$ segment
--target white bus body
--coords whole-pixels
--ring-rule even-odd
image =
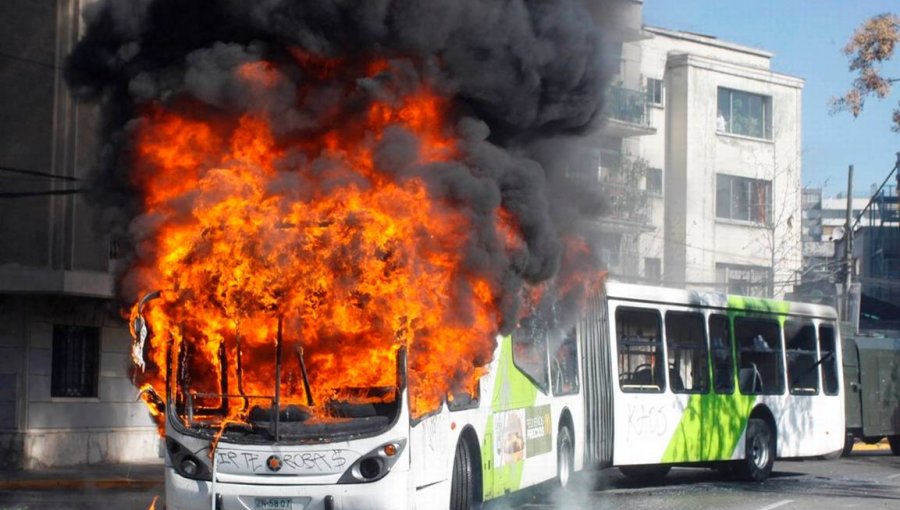
[[[469,508],[472,502],[490,499],[558,477],[565,483],[571,472],[590,467],[663,468],[673,465],[706,465],[727,460],[745,466],[767,439],[760,439],[760,422],[771,428],[773,449],[768,470],[774,457],[803,457],[827,454],[842,449],[844,424],[839,339],[834,310],[826,307],[608,282],[604,296],[592,300],[573,329],[521,329],[501,338],[475,398],[451,398],[436,412],[417,420],[410,418],[405,384],[396,389],[395,406],[375,417],[358,418],[363,426],[355,431],[352,418],[339,434],[326,421],[283,425],[304,431],[296,439],[268,437],[264,434],[225,433],[219,438],[210,461],[211,436],[185,427],[184,405],[178,413],[170,397],[167,410],[166,503],[168,510],[288,508],[292,510]],[[743,329],[760,328],[766,347],[754,351]],[[727,322],[727,349],[718,344],[717,328]],[[405,381],[405,360],[398,359],[399,381]],[[792,342],[786,350],[784,328],[790,329]],[[731,373],[723,360],[731,352]],[[764,389],[769,379],[781,383]]]

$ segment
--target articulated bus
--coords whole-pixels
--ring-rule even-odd
[[[191,402],[198,394],[176,402],[169,391],[159,406],[166,414],[166,506],[169,510],[206,509],[286,509],[297,510],[443,508],[464,510],[517,490],[552,480],[565,487],[574,471],[616,465],[627,476],[663,476],[672,465],[728,468],[750,480],[763,481],[776,457],[812,457],[840,451],[845,440],[839,333],[834,310],[823,306],[607,282],[603,296],[592,299],[575,326],[562,328],[520,328],[498,339],[497,348],[475,396],[450,398],[434,413],[412,420],[405,382],[406,364],[402,349],[397,359],[398,387],[376,389],[383,397],[378,405],[342,403],[341,420],[321,420],[274,406],[254,408],[241,428],[208,427]]]

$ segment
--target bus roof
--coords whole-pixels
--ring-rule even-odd
[[[782,314],[806,316],[837,320],[836,311],[832,307],[823,305],[762,298],[732,295],[726,293],[679,289],[626,283],[613,281],[606,281],[606,296],[613,299],[663,304],[692,305],[713,308],[739,310],[765,310]]]

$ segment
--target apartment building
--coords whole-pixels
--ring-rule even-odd
[[[719,40],[711,36],[644,26],[644,37],[637,42],[640,74],[647,101],[647,120],[652,132],[625,142],[621,150],[644,162],[643,190],[651,195],[651,226],[638,236],[639,276],[648,281],[660,274],[665,285],[701,289],[714,289],[755,296],[781,296],[792,291],[801,267],[801,139],[800,135],[803,80],[770,70],[771,53]]]

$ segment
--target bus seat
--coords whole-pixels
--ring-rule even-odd
[[[675,367],[669,367],[669,377],[671,388],[673,392],[682,392],[685,390],[683,380],[678,371]]]
[[[739,384],[742,392],[753,393],[761,393],[763,390],[763,385],[761,375],[755,363],[750,362],[747,367],[742,367],[739,371]]]

